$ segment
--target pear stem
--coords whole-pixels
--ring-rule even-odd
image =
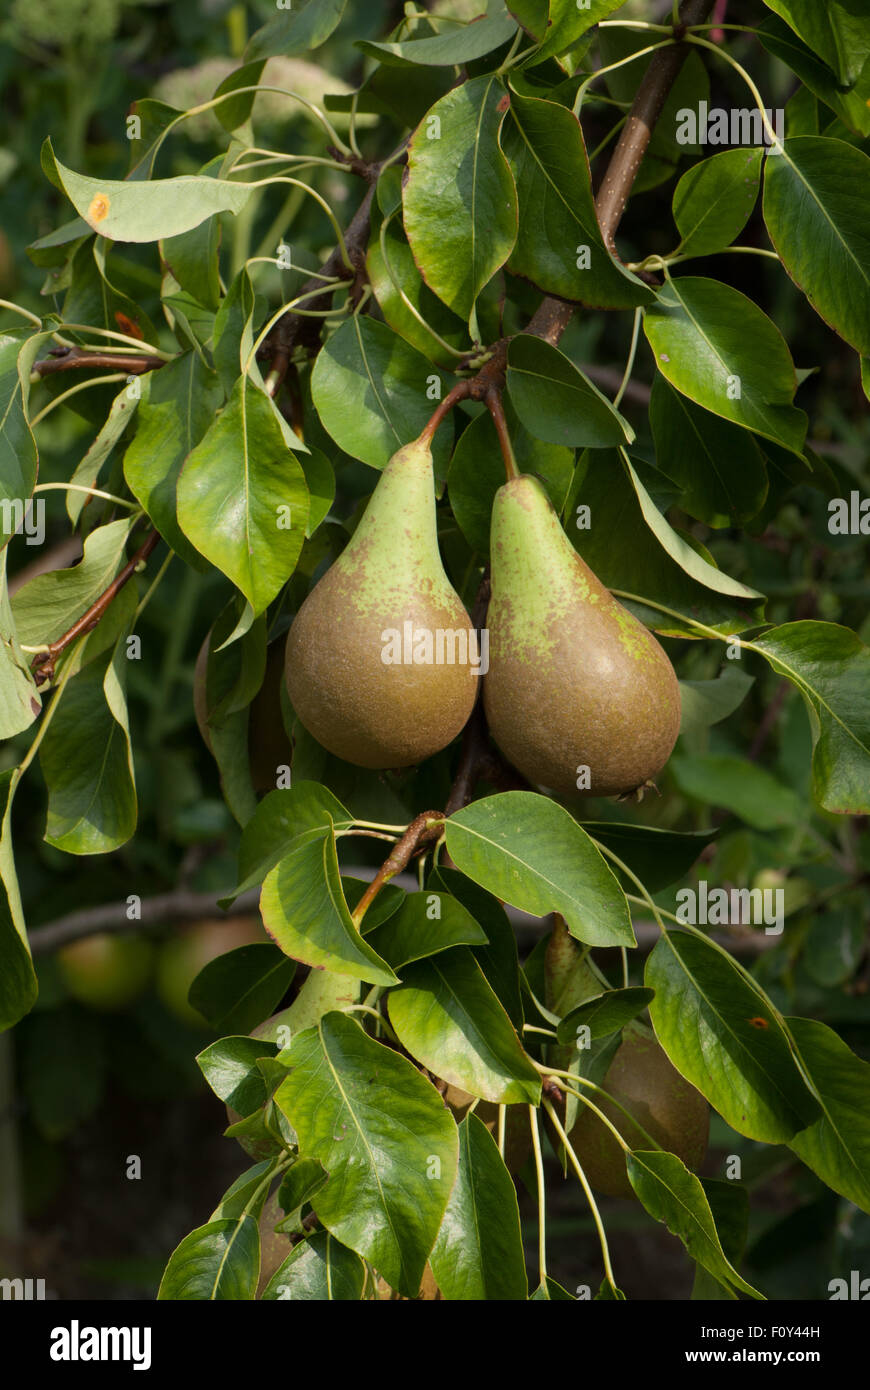
[[[459,401],[469,397],[471,389],[471,382],[467,379],[463,379],[456,383],[436,408],[427,424],[419,437],[419,442],[429,445],[438,427]]]
[[[411,823],[367,888],[352,914],[353,923],[358,928],[368,908],[383,886],[404,869],[419,845],[442,834],[445,816],[440,811],[427,811],[418,816]]]
[[[484,399],[493,421],[496,430],[505,466],[508,481],[520,476],[520,471],[517,465],[509,433],[500,390],[495,386],[491,386],[487,391]]]

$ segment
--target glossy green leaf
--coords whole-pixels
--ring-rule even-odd
[[[670,386],[661,374],[654,378],[649,414],[658,465],[680,488],[679,502],[683,510],[714,528],[744,523],[762,508],[768,489],[768,480],[763,455],[753,436],[746,430],[702,408]]]
[[[860,353],[870,352],[870,157],[840,140],[806,136],[785,140],[782,153],[765,161],[764,217],[772,241],[787,270],[823,319]]]
[[[522,423],[536,438],[555,444],[603,448],[634,441],[634,430],[609,401],[563,353],[542,339],[528,334],[520,334],[511,340],[508,351],[507,386],[511,401]]]
[[[116,332],[119,328],[150,343],[157,340],[156,331],[139,302],[117,288],[109,278],[108,259],[115,249],[112,242],[99,237],[88,239],[71,262],[70,284],[63,302],[62,314],[65,321],[100,326]],[[116,256],[115,263],[129,273],[130,264]],[[94,419],[100,422],[106,411],[94,409]],[[82,404],[83,409],[88,409],[86,399]]]
[[[825,810],[849,814],[870,813],[870,651],[848,627],[806,620],[774,627],[752,643],[778,673],[787,677],[801,691],[810,720],[813,739],[813,796]]]
[[[677,1070],[699,1090],[732,1127],[747,1137],[769,1143],[787,1142],[818,1115],[818,1109],[793,1056],[780,1016],[762,991],[727,953],[697,935],[672,930],[657,943],[646,964],[645,984],[656,991],[649,1010],[656,1036]]]
[[[112,241],[151,242],[184,233],[219,212],[240,213],[251,193],[244,183],[195,175],[137,181],[92,178],[69,169],[55,158],[51,141],[47,138],[42,149],[42,167],[47,177],[64,193],[90,228]]]
[[[580,458],[566,509],[566,532],[585,561],[607,587],[641,596],[730,633],[760,621],[763,597],[754,590],[717,569],[675,532],[653,502],[643,480],[651,484],[656,475],[637,461],[631,464],[613,452],[589,451]],[[631,606],[650,627],[663,632],[687,630],[679,620],[640,603]],[[580,524],[586,519],[578,507],[589,507],[589,524]]]
[[[485,410],[464,429],[451,459],[448,477],[448,489],[453,513],[467,542],[482,555],[488,555],[491,511],[495,494],[505,481],[505,467],[496,432],[489,412]],[[570,448],[545,442],[531,434],[519,421],[510,399],[504,401],[511,441],[520,472],[534,474],[541,479],[556,510],[562,507],[573,475],[574,453]]]
[[[452,370],[457,362],[456,352],[448,351],[449,346],[458,351],[471,346],[466,325],[430,289],[421,276],[397,215],[392,215],[384,229],[384,219],[376,207],[372,215],[372,231],[366,259],[366,271],[376,299],[387,323],[411,345],[440,367]]]
[[[0,773],[0,957],[4,965],[0,973],[0,1032],[16,1023],[29,1011],[37,997],[37,981],[33,967],[18,887],[11,836],[11,796],[14,768]]]
[[[846,984],[857,971],[864,950],[865,930],[865,914],[863,897],[859,891],[851,893],[839,893],[827,911],[817,909],[813,912],[802,955],[802,965],[814,981],[828,988]]]
[[[870,52],[870,16],[858,0],[826,0],[822,5],[816,0],[764,0],[768,7],[783,19],[837,76],[841,86],[849,86],[855,82]]]
[[[681,255],[698,256],[711,254],[731,245],[743,229],[751,214],[758,194],[763,152],[761,148],[742,148],[738,147],[712,155],[688,170],[679,181],[673,195],[673,214],[681,239],[678,249]]]
[[[389,65],[403,66],[407,64],[438,65],[461,65],[481,57],[510,41],[516,31],[516,25],[510,15],[496,13],[459,26],[448,26],[443,32],[414,40],[399,42],[374,42],[367,40],[358,40],[355,45],[367,55]]]
[[[387,325],[365,316],[358,316],[343,324],[328,340],[319,353],[312,374],[312,397],[324,428],[344,451],[380,470],[400,447],[420,435],[440,395],[426,397],[432,375],[438,377],[431,364]],[[433,441],[433,456],[437,463],[447,459],[443,431]]]
[[[268,1194],[268,1185],[262,1181],[274,1168],[274,1159],[269,1158],[257,1163],[243,1173],[232,1183],[209,1218],[211,1222],[226,1217],[238,1218],[246,1212],[258,1221]]]
[[[253,286],[246,266],[235,277],[221,303],[214,320],[214,336],[213,352],[214,364],[227,396],[237,387],[238,380],[253,346],[252,324],[255,299]]]
[[[702,1177],[700,1182],[711,1211],[723,1252],[731,1265],[738,1268],[746,1246],[749,1218],[749,1193],[746,1187],[731,1179],[711,1179]],[[730,1287],[716,1279],[700,1263],[696,1263],[696,1275],[691,1297],[693,1301],[700,1299],[729,1299],[732,1295]]]
[[[800,453],[806,434],[806,416],[791,404],[797,384],[794,367],[787,345],[776,326],[752,300],[726,284],[704,278],[680,276],[661,289],[657,304],[644,312],[644,328],[659,370],[677,390],[713,413]]]
[[[12,608],[9,601],[6,576],[6,564],[7,552],[5,548],[0,553],[0,739],[10,738],[32,725],[42,706],[42,700],[34,680],[29,664],[34,658],[22,652]]]
[[[555,1280],[548,1276],[544,1280],[530,1296],[528,1301],[577,1301]],[[602,1291],[606,1286],[606,1281],[602,1286]]]
[[[589,1027],[589,1040],[596,1040],[617,1032],[646,1008],[653,997],[653,990],[641,987],[630,987],[606,992],[585,1001],[563,1018],[558,1025],[557,1034],[559,1042],[566,1045],[574,1043],[580,1027]]]
[[[399,907],[383,924],[366,933],[367,942],[395,971],[399,971],[410,962],[420,960],[459,945],[485,944],[487,939],[483,929],[462,904],[446,893],[425,891],[407,894]],[[361,924],[365,930],[368,920],[368,913]]]
[[[690,1255],[726,1287],[761,1300],[764,1296],[741,1277],[724,1253],[709,1204],[700,1180],[690,1172],[676,1155],[659,1151],[634,1151],[627,1154],[627,1169],[630,1182],[647,1211],[681,1240]]]
[[[233,891],[233,896],[262,881],[268,871],[276,866],[297,836],[308,830],[334,826],[337,832],[347,829],[353,824],[353,817],[327,788],[316,782],[298,781],[290,787],[269,792],[258,805],[256,811],[244,828],[239,848],[239,884]]]
[[[303,543],[308,515],[308,493],[301,466],[287,447],[268,398],[244,376],[238,382],[229,403],[185,460],[177,485],[177,510],[180,527],[199,552],[229,577],[250,602],[256,614],[262,613],[293,571]]]
[[[96,485],[101,469],[130,423],[134,419],[140,398],[125,384],[112,402],[108,417],[71,476],[70,482],[77,487],[89,488]],[[67,512],[74,525],[78,522],[81,512],[90,499],[83,491],[69,490],[66,501]],[[145,376],[146,384],[150,379],[150,373]]]
[[[472,951],[486,978],[505,1009],[520,1037],[524,1020],[520,988],[520,974],[516,938],[512,924],[498,899],[455,869],[439,866],[430,877],[429,886],[434,889],[444,888],[465,908],[484,931],[487,941],[472,946]]]
[[[386,883],[379,891],[374,902],[370,903],[360,925],[361,932],[367,936],[383,924],[397,912],[408,896],[404,889],[395,884]],[[348,907],[353,914],[370,884],[370,879],[363,879],[342,875],[341,880],[342,888]]]
[[[181,530],[177,518],[177,492],[180,472],[187,458],[208,430],[222,401],[222,395],[215,375],[194,351],[184,353],[160,370],[148,373],[143,376],[136,433],[124,456],[124,475],[131,490],[171,548],[189,562],[202,565],[198,553]]]
[[[137,804],[125,694],[126,664],[126,638],[122,635],[115,647],[87,664],[67,682],[62,699],[40,747],[40,761],[48,789],[48,808],[45,841],[69,853],[84,855],[105,853],[127,842],[137,826]]]
[[[821,1098],[821,1114],[812,1124],[789,1140],[789,1147],[829,1186],[865,1211],[870,1211],[870,1064],[856,1055],[831,1028],[818,1021],[800,1018],[787,1018],[802,1062]]]
[[[564,916],[571,934],[591,945],[635,945],[627,903],[614,875],[591,840],[565,809],[536,792],[507,792],[475,802],[450,817],[446,823],[447,850],[457,867],[472,879],[511,905],[540,917],[556,910]]]
[[[469,949],[458,947],[402,968],[402,984],[389,993],[389,1018],[404,1048],[435,1075],[485,1100],[506,1104],[516,1103],[539,1104],[542,1083],[497,997],[489,985]]]
[[[276,1092],[275,1101],[298,1133],[301,1155],[320,1159],[331,1179],[311,1200],[320,1221],[335,1237],[374,1265],[392,1287],[411,1297],[416,1295],[455,1180],[458,1146],[456,1127],[438,1092],[407,1059],[367,1036],[358,1023],[342,1014],[330,1013],[295,1039],[287,1058],[292,1070]]]
[[[581,126],[571,110],[555,102],[526,97],[512,91],[509,117],[502,129],[502,142],[517,188],[519,215],[517,240],[507,265],[510,271],[529,280],[542,291],[594,307],[625,308],[653,302],[655,293],[608,252],[596,216],[589,166]]]
[[[277,1196],[278,1205],[287,1214],[279,1224],[278,1229],[288,1231],[295,1229],[302,1207],[328,1179],[328,1174],[317,1159],[302,1158],[296,1160],[283,1176]],[[297,1228],[302,1229],[300,1221]]]
[[[245,1117],[261,1107],[267,1099],[268,1091],[262,1075],[256,1064],[259,1058],[273,1056],[278,1052],[277,1045],[264,1039],[237,1035],[222,1038],[205,1048],[196,1059],[205,1079],[217,1097]]]
[[[576,0],[549,0],[549,13],[541,45],[534,51],[531,61],[536,64],[545,58],[559,55],[575,44],[587,30],[618,8],[625,0],[590,0],[579,7]],[[522,0],[526,5],[529,0]]]
[[[333,467],[328,457],[322,450],[312,447],[302,457],[301,461],[309,496],[309,508],[306,529],[306,538],[310,538],[315,532],[328,514],[335,498],[335,475]]]
[[[342,893],[333,828],[313,829],[296,837],[285,855],[264,881],[260,904],[264,925],[286,954],[311,966],[326,968],[380,985],[396,984],[396,975],[359,933],[353,922]]]
[[[297,966],[276,948],[267,943],[253,943],[225,953],[207,964],[190,985],[189,1001],[218,1032],[236,1034],[249,1033],[275,1010],[292,981]]]
[[[190,230],[163,240],[160,249],[162,259],[179,285],[204,307],[216,311],[219,306],[221,293],[219,267],[220,225],[217,218],[210,218]]]
[[[870,134],[870,110],[867,103],[870,96],[870,68],[865,67],[853,88],[843,91],[831,70],[779,19],[770,17],[757,26],[756,33],[764,48],[798,75],[805,88],[834,113],[848,129],[862,135]],[[818,134],[817,129],[808,133]],[[826,112],[821,115],[827,120]]]
[[[226,1218],[210,1222],[191,1232],[174,1250],[163,1274],[157,1296],[158,1300],[186,1301],[191,1300],[250,1300],[254,1298],[258,1279],[260,1258],[258,1223],[249,1214],[238,1218]]]
[[[459,1124],[459,1160],[455,1183],[430,1259],[433,1274],[444,1299],[468,1301],[527,1300],[528,1289],[516,1191],[496,1145],[484,1124],[472,1113]]]
[[[746,758],[724,755],[675,756],[670,760],[669,767],[678,787],[687,795],[706,804],[730,811],[758,830],[768,830],[797,825],[805,818],[805,805],[798,793],[780,781],[765,768],[747,762]]]
[[[741,671],[737,662],[727,661],[714,680],[680,681],[682,711],[680,733],[692,733],[704,730],[726,718],[740,706],[754,682],[754,678]]]
[[[51,643],[63,635],[106,589],[121,565],[130,528],[130,519],[122,519],[97,528],[85,539],[83,556],[77,565],[37,576],[22,586],[10,602],[20,641],[25,645],[34,647]]]
[[[296,1245],[272,1276],[261,1295],[261,1301],[286,1300],[357,1301],[361,1300],[366,1274],[365,1267],[359,1256],[342,1244],[329,1231],[316,1231]]]
[[[133,101],[129,108],[130,114],[138,116],[140,124],[138,136],[129,137],[130,153],[128,178],[149,179],[153,170],[154,162],[162,141],[163,134],[181,112],[167,103],[148,97]]]
[[[405,228],[414,257],[428,286],[454,311],[465,319],[471,315],[478,294],[509,257],[517,235],[517,200],[512,176],[498,143],[498,134],[508,97],[493,74],[472,78],[450,91],[434,105],[413,136],[409,148],[407,177],[403,194]]]
[[[684,878],[702,851],[715,838],[716,830],[677,832],[654,826],[607,821],[584,821],[583,828],[595,842],[612,850],[644,883],[650,892],[656,892]],[[635,886],[626,890],[634,892]]]
[[[247,46],[244,56],[246,62],[275,55],[289,56],[308,52],[317,48],[331,35],[341,20],[347,0],[296,0],[291,6],[282,10],[254,33]]]
[[[22,522],[25,507],[36,483],[38,460],[37,446],[27,419],[31,369],[40,349],[50,338],[50,333],[36,333],[27,338],[8,334],[0,335],[0,544],[5,545]]]

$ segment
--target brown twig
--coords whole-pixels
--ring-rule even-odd
[[[428,811],[418,815],[405,832],[368,886],[352,914],[353,922],[358,927],[366,911],[383,886],[405,869],[412,856],[421,845],[441,834],[444,822],[444,814],[438,811]]]
[[[43,377],[70,370],[107,368],[137,375],[165,366],[166,359],[144,354],[118,354],[94,352],[72,348],[61,347],[52,351],[48,357],[37,361],[33,364],[32,371]]]
[[[386,161],[370,163],[346,156],[343,160],[353,172],[365,178],[369,185],[361,203],[344,233],[344,244],[351,266],[347,265],[339,245],[333,249],[317,276],[309,279],[302,285],[298,298],[311,293],[313,298],[305,303],[307,311],[321,311],[329,308],[337,286],[323,286],[321,294],[313,294],[323,285],[323,277],[336,277],[345,282],[351,281],[351,299],[358,298],[365,278],[365,261],[370,228],[372,203],[378,178]],[[290,310],[273,326],[264,343],[260,355],[270,358],[272,365],[269,374],[272,395],[277,391],[292,358],[293,349],[300,345],[313,354],[320,346],[321,323],[317,318],[298,315]],[[401,149],[407,144],[410,135],[402,144]]]
[[[654,53],[638,90],[596,198],[596,210],[603,235],[610,249],[614,252],[614,237],[639,168],[650,141],[655,126],[671,88],[690,50],[688,45],[677,43]],[[703,23],[709,15],[714,0],[684,0],[679,9],[680,28],[675,30],[675,37],[682,37],[682,32],[687,26]]]
[[[120,589],[125,585],[140,565],[144,563],[159,542],[160,536],[156,530],[152,530],[137,552],[128,562],[108,587],[79,619],[59,638],[48,646],[48,650],[37,654],[33,661],[31,668],[37,687],[53,679],[57,657],[77,638],[91,631],[96,627]]]
[[[130,920],[128,901],[99,905],[74,911],[32,931],[29,938],[32,954],[36,956],[48,954],[85,937],[105,932],[147,932],[159,930],[162,926],[197,921],[218,916],[214,893],[194,892],[183,888],[141,900],[138,919]],[[261,889],[257,887],[239,895],[226,911],[227,918],[257,912]]]
[[[690,45],[676,43],[654,53],[636,95],[630,112],[609,162],[596,199],[596,211],[604,239],[610,250],[614,252],[614,238],[629,195],[659,116],[673,84],[690,50]],[[564,332],[575,310],[574,304],[553,296],[544,299],[525,330],[556,345]],[[682,27],[705,22],[714,0],[683,0],[679,14]]]
[[[429,444],[439,426],[460,400],[470,398],[471,392],[471,382],[467,379],[462,379],[454,385],[445,397],[440,401],[419,437],[421,441]]]

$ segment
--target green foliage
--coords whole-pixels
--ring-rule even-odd
[[[625,152],[610,162],[647,60],[622,61],[668,34],[607,23],[617,0],[528,0],[410,13],[331,0],[231,8],[222,24],[196,6],[14,2],[1,30],[0,73],[16,115],[0,164],[0,1028],[15,1028],[16,1079],[32,1143],[61,1147],[98,1116],[108,1085],[164,1105],[210,1086],[232,1138],[255,1159],[169,1255],[157,1297],[176,1300],[378,1299],[570,1301],[571,1272],[533,1263],[537,1176],[584,1167],[554,1123],[556,1093],[566,1134],[602,1087],[623,1035],[648,1013],[658,1047],[713,1108],[713,1149],[700,1178],[660,1147],[621,1148],[638,1215],[675,1233],[696,1273],[694,1297],[827,1297],[822,1263],[800,1275],[779,1225],[758,1235],[771,1210],[819,1213],[826,1261],[869,1203],[870,1024],[865,919],[870,856],[855,818],[870,815],[869,477],[868,473],[870,21],[846,0],[750,0],[746,25],[713,46],[694,35],[642,163],[625,180],[626,216],[606,210]],[[283,647],[292,618],[355,531],[382,468],[432,424],[440,557],[466,610],[486,601],[493,500],[507,469],[538,476],[576,552],[666,645],[684,699],[679,744],[655,786],[587,810],[524,782],[491,745],[480,701],[463,735],[417,767],[371,771],[327,753],[302,724],[284,688]],[[255,911],[269,935],[205,962],[188,995],[205,1026],[176,1024],[150,995],[113,1020],[75,1003],[39,932],[69,911],[170,900],[163,929],[177,931],[193,893],[211,906]],[[784,131],[717,149],[679,138],[679,113],[711,100],[733,108],[787,100]],[[635,1272],[611,1260],[604,1233],[618,1209],[601,1202],[602,1299],[623,1299]],[[710,889],[751,904],[750,918],[685,916]],[[135,573],[129,561],[154,529],[158,544]],[[772,1273],[763,1242],[784,1251]],[[338,666],[347,689],[365,674]]]

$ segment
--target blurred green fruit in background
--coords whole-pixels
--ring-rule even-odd
[[[175,1016],[189,1025],[201,1028],[206,1025],[206,1019],[187,1002],[190,985],[202,969],[216,957],[241,946],[270,940],[258,917],[251,915],[219,919],[205,919],[183,929],[160,945],[156,968],[156,986],[159,997]]]
[[[75,942],[59,951],[57,959],[63,979],[71,995],[80,1002],[94,1008],[107,1011],[123,1010],[143,993],[151,978],[155,953],[153,943],[141,936],[100,933]]]

